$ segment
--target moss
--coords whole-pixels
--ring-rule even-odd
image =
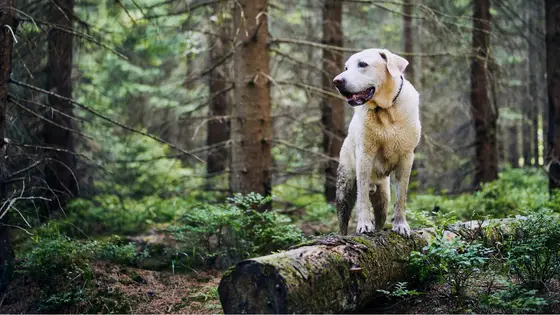
[[[223,278],[230,277],[236,269],[236,267],[238,266],[234,265],[230,267],[223,273],[222,279]]]

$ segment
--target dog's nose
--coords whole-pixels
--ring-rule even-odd
[[[339,87],[345,84],[345,79],[343,78],[336,77],[333,81],[334,85],[337,87]]]

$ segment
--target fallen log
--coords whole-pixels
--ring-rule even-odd
[[[364,306],[378,295],[377,290],[388,289],[391,284],[400,281],[407,281],[407,263],[411,251],[420,249],[427,244],[427,238],[422,235],[430,232],[420,232],[408,240],[392,232],[380,231],[371,236],[345,236],[331,235],[309,243],[302,244],[291,250],[271,255],[250,259],[240,262],[231,268],[224,274],[218,289],[224,313],[345,313],[355,311]]]
[[[225,273],[218,288],[220,299],[224,313],[344,313],[353,312],[365,306],[377,296],[378,290],[388,290],[395,282],[406,282],[410,281],[407,275],[407,262],[412,251],[422,249],[435,235],[435,229],[420,229],[409,240],[392,232],[380,231],[370,236],[363,235],[344,236],[332,235],[296,246],[288,251],[242,261],[236,264]],[[482,237],[482,230],[486,230],[486,238],[496,242],[512,232],[512,223],[526,218],[521,217],[512,219],[460,222],[448,227],[444,234],[449,240],[457,235],[469,239]]]

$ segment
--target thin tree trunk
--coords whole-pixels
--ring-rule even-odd
[[[15,8],[15,0],[0,0],[0,142],[0,200],[4,201],[7,196],[6,192],[5,179],[8,173],[5,158],[7,154],[7,142],[3,140],[6,138],[7,121],[6,117],[7,113],[8,99],[8,82],[10,78],[12,57],[13,41],[13,35],[16,31],[17,23],[15,19],[15,11],[8,8]],[[8,225],[8,215],[4,213],[0,213],[0,230],[0,293],[5,290],[11,278],[13,269],[14,253]]]
[[[324,96],[321,108],[322,114],[323,136],[323,149],[326,155],[337,160],[338,158],[344,137],[345,118],[344,115],[344,101],[330,96]],[[338,0],[325,0],[323,7],[323,43],[329,45],[342,47],[344,38],[342,27],[342,6],[343,2]],[[326,90],[331,90],[333,87],[332,80],[341,70],[344,66],[344,59],[343,53],[327,49],[323,49],[323,68],[329,75],[323,74],[322,86]],[[328,202],[334,202],[336,197],[336,175],[338,164],[336,161],[330,160],[326,162],[325,175],[325,197]]]
[[[508,126],[506,131],[508,135],[506,140],[507,144],[507,160],[512,168],[519,168],[519,146],[518,129],[518,125],[516,121],[512,121],[510,126]]]
[[[68,200],[76,195],[78,189],[75,172],[76,166],[76,159],[74,155],[64,151],[75,152],[75,146],[74,133],[47,122],[44,127],[44,140],[46,146],[57,148],[66,151],[47,150],[45,153],[49,160],[46,166],[46,182],[53,194],[52,200],[49,204],[49,214],[64,206]],[[48,43],[47,90],[51,91],[68,98],[72,98],[72,77],[73,51],[73,35],[52,27],[48,35]],[[49,22],[64,28],[72,28],[74,13],[74,0],[56,0],[51,2],[49,17]],[[75,129],[72,119],[67,116],[73,116],[72,104],[53,96],[49,96],[48,100],[51,107],[67,115],[66,116],[54,111],[49,111],[48,118],[57,124],[70,129]]]
[[[409,54],[413,53],[414,47],[414,31],[412,23],[413,5],[413,0],[403,0],[403,26],[404,48],[404,52]],[[416,82],[415,69],[415,61],[413,56],[411,56],[406,59],[409,63],[406,69],[408,82],[409,80],[414,86]]]
[[[526,85],[526,89],[522,88],[517,88],[516,92],[520,95],[516,99],[520,104],[520,108],[522,116],[522,129],[521,133],[522,139],[522,144],[523,166],[528,167],[532,166],[532,152],[533,154],[532,145],[532,122],[531,117],[532,113],[535,109],[533,106],[533,99],[531,87],[531,76],[526,74],[530,66],[528,62],[524,61],[520,65],[521,69],[517,73],[523,85]]]
[[[215,68],[210,75],[210,84],[209,82],[210,96],[213,97],[210,103],[208,114],[210,120],[207,125],[207,134],[206,145],[212,147],[217,145],[208,152],[207,162],[208,188],[214,186],[210,178],[225,172],[228,164],[229,152],[229,147],[224,144],[230,138],[229,129],[229,121],[228,94],[226,90],[229,85],[227,82],[227,64]],[[228,34],[228,22],[224,17],[222,5],[219,3],[214,5],[215,15],[220,17],[215,25],[218,36],[213,38],[213,46],[210,52],[210,60],[209,64],[214,64],[227,53],[228,49],[226,44],[225,39]]]
[[[547,139],[548,145],[548,159],[550,164],[549,171],[549,190],[560,189],[560,94],[560,59],[557,57],[560,56],[560,0],[546,0],[546,18],[547,76],[549,110],[548,114],[549,118]]]
[[[497,114],[489,97],[489,81],[488,68],[489,58],[488,54],[490,39],[490,7],[489,0],[475,0],[473,14],[473,31],[472,36],[473,54],[471,66],[471,109],[474,122],[475,134],[476,150],[474,162],[475,168],[474,183],[475,187],[479,187],[481,183],[488,182],[496,179],[498,171],[497,158],[496,124],[497,120]]]
[[[232,110],[231,128],[232,144],[232,156],[231,185],[233,192],[240,193],[256,192],[265,195],[271,195],[271,169],[272,165],[271,144],[272,137],[270,116],[271,114],[269,68],[267,9],[268,1],[264,0],[239,0],[235,6],[234,13],[234,29],[238,30],[238,40],[245,42],[237,48],[234,59],[236,72],[235,101]]]
[[[404,52],[411,55],[414,51],[414,30],[412,22],[413,6],[413,0],[404,0],[402,9],[403,15],[403,28],[404,48]],[[409,63],[406,69],[406,75],[408,80],[418,89],[416,77],[416,65],[414,56],[410,55],[407,59]],[[410,180],[411,183],[414,183],[418,181],[418,173],[419,165],[421,161],[420,159],[415,159],[412,168]],[[421,149],[421,144],[414,150],[418,153]],[[416,185],[411,185],[412,188]]]
[[[538,9],[534,7],[535,3],[527,6],[528,22],[529,36],[527,36],[528,52],[528,60],[529,84],[529,93],[530,102],[527,104],[531,109],[527,118],[531,125],[531,130],[530,139],[532,152],[531,155],[534,160],[532,161],[531,165],[536,166],[540,165],[539,164],[538,133],[538,117],[541,109],[538,85],[539,63],[541,59],[535,57],[539,55],[536,45],[536,41],[538,29],[537,27],[538,15]]]

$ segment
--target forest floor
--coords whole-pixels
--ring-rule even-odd
[[[92,273],[93,291],[77,303],[71,303],[56,312],[72,314],[88,312],[88,305],[97,305],[97,311],[103,313],[116,312],[139,314],[158,313],[218,314],[223,313],[220,303],[217,289],[223,272],[216,270],[194,270],[188,273],[174,273],[170,271],[157,271],[131,267],[109,262],[98,261],[92,263]],[[474,298],[459,301],[449,295],[449,288],[447,284],[432,284],[418,295],[399,297],[382,296],[359,313],[423,314],[430,313],[437,314],[474,312],[481,313]],[[5,295],[0,298],[0,313],[41,313],[41,303],[45,298],[35,283],[22,273],[18,273],[16,268],[15,277]],[[554,302],[546,309],[550,313],[560,313],[560,281],[556,280],[549,285],[547,297]],[[325,225],[310,226],[301,226],[309,234],[323,233],[329,227]],[[488,288],[489,284],[482,280],[470,285],[474,288]],[[495,313],[487,310],[482,313]]]
[[[104,311],[102,306],[100,312],[105,314],[109,310],[119,309],[124,313],[145,314],[180,313],[197,314],[222,313],[221,307],[218,297],[217,289],[221,276],[221,272],[216,270],[194,272],[187,274],[175,274],[165,271],[161,272],[129,267],[107,262],[94,262],[92,266],[94,287],[97,294],[91,295],[96,298],[102,295],[106,298],[107,307]],[[42,299],[40,291],[34,283],[21,274],[16,273],[16,277],[10,286],[7,293],[1,298],[0,307],[0,313],[38,313],[38,303]],[[58,310],[59,313],[76,314],[88,309],[88,303],[95,302],[85,299],[84,301]]]

